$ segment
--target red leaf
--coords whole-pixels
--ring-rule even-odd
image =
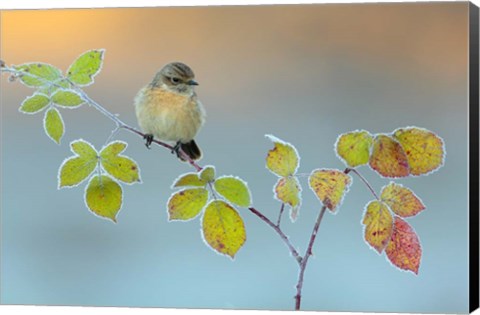
[[[397,267],[404,270],[409,270],[417,274],[419,269],[422,252],[420,242],[413,228],[406,222],[399,217],[396,216],[395,218],[393,231],[390,242],[389,242],[385,251],[389,260]]]

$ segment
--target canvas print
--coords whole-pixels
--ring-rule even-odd
[[[1,304],[328,311],[371,312],[466,313],[478,307],[478,250],[470,246],[478,243],[478,198],[469,199],[469,170],[470,136],[478,140],[478,8],[468,2],[419,3],[336,4],[45,10],[5,10],[1,12],[2,205],[1,210]],[[469,117],[476,110],[476,122]]]

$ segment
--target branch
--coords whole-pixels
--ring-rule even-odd
[[[267,224],[274,229],[276,233],[280,236],[289,249],[292,255],[301,266],[302,262],[302,258],[297,251],[293,246],[289,239],[280,228],[278,225],[276,225],[269,219],[260,212],[253,207],[250,207],[249,210]]]
[[[282,203],[279,214],[277,221],[277,224],[276,224],[279,228],[280,226],[281,220],[283,212],[284,212],[285,205],[286,204]]]
[[[346,168],[344,171],[345,174],[349,174],[347,173],[352,172],[354,173],[360,178],[370,191],[377,200],[381,200],[380,199],[370,184],[356,169],[350,168]]]
[[[320,211],[313,229],[307,249],[303,259],[300,265],[300,269],[298,281],[296,286],[297,290],[297,293],[295,297],[295,310],[300,310],[301,298],[303,283],[304,275],[309,258],[312,254],[312,250],[321,222],[326,211],[326,206],[323,206]]]

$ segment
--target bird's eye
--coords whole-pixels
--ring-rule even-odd
[[[172,77],[171,80],[172,83],[176,84],[180,83],[180,79],[175,77]]]

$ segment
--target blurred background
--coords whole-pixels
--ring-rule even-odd
[[[354,4],[223,7],[1,11],[1,59],[12,65],[41,60],[65,70],[80,53],[95,48],[106,48],[104,67],[86,93],[129,124],[137,126],[132,103],[137,90],[150,81],[157,70],[170,61],[183,61],[192,67],[200,84],[196,90],[207,111],[207,122],[196,139],[205,153],[201,165],[214,164],[219,174],[240,176],[249,183],[255,207],[274,220],[281,205],[272,198],[272,187],[277,178],[265,169],[265,157],[272,144],[263,134],[272,134],[295,145],[301,156],[301,174],[320,167],[345,168],[332,149],[339,134],[357,129],[388,133],[399,127],[414,125],[432,130],[444,138],[448,152],[444,168],[428,176],[397,180],[419,194],[428,210],[408,220],[419,236],[424,251],[418,276],[398,270],[364,243],[361,220],[365,204],[373,198],[357,177],[337,215],[324,218],[305,277],[302,305],[303,310],[441,313],[463,313],[468,311],[468,206],[467,163],[468,3]],[[90,214],[83,202],[84,186],[57,191],[57,170],[62,161],[71,154],[68,143],[81,137],[101,148],[115,125],[89,106],[61,111],[67,128],[61,147],[54,144],[42,130],[43,114],[23,115],[17,109],[32,90],[1,77],[1,265],[0,294],[1,304],[77,305],[292,310],[298,267],[276,233],[245,209],[239,209],[247,228],[247,241],[234,260],[216,254],[201,241],[200,220],[167,223],[166,202],[172,192],[169,187],[179,174],[193,170],[185,163],[179,163],[168,151],[157,147],[147,151],[141,138],[123,131],[116,137],[130,143],[126,153],[140,164],[143,185],[124,186],[124,203],[116,224]],[[303,177],[303,203],[297,223],[284,218],[282,227],[303,253],[320,206]],[[388,182],[363,166],[360,170],[378,192]]]

